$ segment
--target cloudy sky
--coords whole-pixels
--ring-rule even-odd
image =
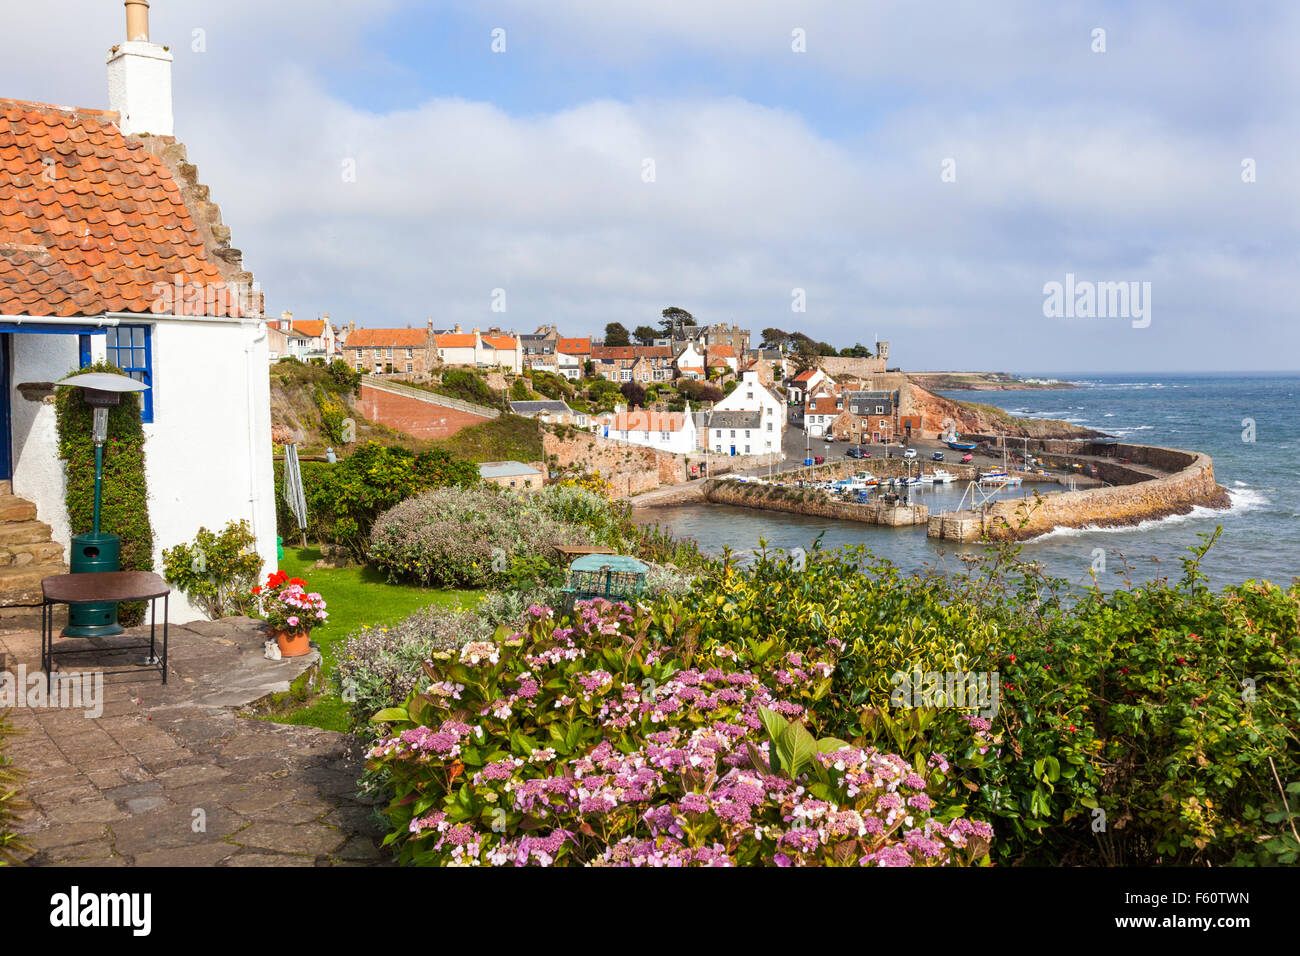
[[[354,0],[152,0],[152,38],[173,50],[176,128],[267,295],[268,310],[375,326],[497,324],[522,331],[553,321],[568,335],[654,322],[665,305],[684,306],[702,320],[801,330],[840,346],[889,338],[894,359],[909,369],[991,368],[1027,372],[1295,369],[1300,363],[1300,114],[1300,5],[1292,2],[923,2],[719,0]],[[125,35],[119,0],[8,1],[0,96],[106,108],[105,52]],[[1151,283],[1149,320],[1044,316],[1044,284],[1075,281]],[[505,313],[492,311],[496,289],[504,290]]]

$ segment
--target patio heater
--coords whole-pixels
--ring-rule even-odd
[[[83,401],[93,410],[92,437],[95,449],[95,465],[92,532],[72,536],[69,567],[71,573],[107,572],[120,570],[120,538],[114,534],[101,533],[101,514],[103,467],[103,445],[107,438],[109,409],[121,403],[121,393],[142,391],[150,387],[124,375],[99,372],[72,374],[57,383],[81,388]],[[101,637],[123,633],[123,628],[117,623],[117,603],[75,604],[69,607],[69,623],[62,634],[73,637]]]

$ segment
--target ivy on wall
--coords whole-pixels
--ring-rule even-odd
[[[104,447],[101,531],[118,535],[121,540],[120,569],[125,570],[153,570],[154,537],[148,511],[143,430],[138,393],[124,393],[120,404],[109,409],[108,437]],[[56,389],[56,410],[59,456],[65,463],[66,504],[72,535],[91,532],[93,524],[95,454],[92,438],[93,409],[82,400],[82,390],[68,385]],[[145,608],[142,603],[119,604],[119,621],[126,627],[142,622]],[[117,367],[103,361],[74,371],[122,374]]]

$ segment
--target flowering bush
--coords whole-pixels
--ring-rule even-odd
[[[598,600],[578,603],[573,626],[559,626],[550,607],[530,607],[528,627],[504,641],[471,641],[454,653],[436,653],[407,705],[378,712],[375,718],[395,731],[371,748],[368,766],[392,788],[390,844],[399,844],[403,861],[420,864],[664,866],[797,865],[944,865],[985,861],[992,833],[986,824],[934,813],[929,789],[942,786],[945,758],[937,754],[909,762],[866,745],[814,738],[803,725],[811,703],[830,692],[833,651],[803,655],[760,641],[697,659],[689,633],[679,648],[647,637],[672,629],[643,611]]]
[[[373,737],[378,728],[369,719],[376,711],[405,700],[421,672],[421,664],[437,651],[457,651],[464,643],[491,639],[497,624],[478,607],[468,610],[430,606],[418,611],[391,627],[363,627],[349,635],[338,654],[338,664],[331,677],[342,697],[348,701],[353,732]]]
[[[249,593],[260,572],[261,559],[256,550],[257,541],[248,522],[232,520],[217,534],[201,526],[192,542],[179,544],[164,550],[162,555],[165,579],[180,590],[211,619],[247,614],[257,606],[256,596]]]
[[[253,588],[252,593],[260,597],[264,615],[271,631],[310,631],[328,622],[326,603],[320,594],[307,591],[307,582],[300,578],[290,578],[283,570],[270,574],[265,585]]]
[[[403,502],[380,516],[371,533],[370,560],[392,580],[408,580],[434,587],[480,587],[504,576],[512,558],[535,554],[552,560],[554,544],[584,545],[592,543],[592,535],[581,525],[555,518],[526,497],[503,494],[488,488],[447,488],[434,489]],[[567,489],[572,495],[587,495],[591,493]]]

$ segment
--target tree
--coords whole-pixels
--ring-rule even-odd
[[[673,337],[675,333],[687,327],[693,327],[698,324],[692,314],[685,310],[678,307],[672,306],[662,310],[661,328],[665,337]]]
[[[761,348],[779,348],[788,346],[792,337],[784,331],[774,327],[770,327],[762,330],[762,337]]]
[[[840,350],[839,355],[843,357],[864,358],[868,358],[872,356],[871,351],[865,346],[860,343],[856,343],[852,348],[847,347]]]
[[[630,345],[630,340],[628,331],[621,323],[616,322],[607,324],[605,328],[605,345],[613,347]]]
[[[660,338],[660,331],[651,326],[647,325],[641,325],[636,328],[632,334],[641,345],[651,345],[656,338]]]
[[[797,372],[802,372],[819,366],[818,360],[821,355],[815,342],[806,336],[795,334],[793,362]]]
[[[629,381],[622,384],[619,390],[628,403],[629,407],[640,407],[645,405],[646,399],[646,390],[638,383],[633,381]]]

